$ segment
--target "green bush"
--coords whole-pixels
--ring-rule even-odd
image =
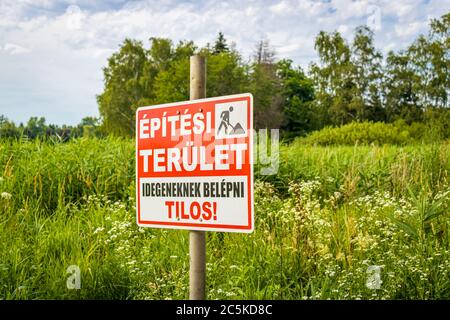
[[[435,140],[427,125],[420,123],[412,123],[410,126],[403,121],[399,121],[392,124],[388,124],[380,122],[365,122],[359,123],[355,122],[338,127],[325,127],[324,129],[311,133],[308,137],[297,139],[302,143],[313,145],[353,145],[357,144],[368,145],[372,144],[381,145],[385,144],[402,145],[413,142],[419,142],[424,140],[429,141]]]

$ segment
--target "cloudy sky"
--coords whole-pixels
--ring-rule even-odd
[[[42,0],[0,0],[0,113],[17,123],[27,121],[30,116],[44,116],[48,123],[76,125],[84,116],[98,116],[96,97],[102,90],[102,68],[105,64],[108,56],[116,50],[125,37],[142,40],[148,48],[149,37],[167,37],[173,40],[193,40],[201,46],[214,41],[219,31],[224,33],[229,42],[235,42],[237,48],[246,58],[250,57],[257,41],[263,38],[268,39],[275,49],[278,57],[289,57],[304,68],[316,58],[313,46],[314,38],[320,30],[340,31],[347,39],[351,39],[352,32],[357,25],[367,24],[375,29],[376,45],[384,52],[404,48],[420,34],[427,32],[429,19],[439,17],[450,9],[450,0],[385,0],[381,1],[351,0],[311,0],[253,1],[240,0],[226,1],[184,1],[178,0],[146,1]]]

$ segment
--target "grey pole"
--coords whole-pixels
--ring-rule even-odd
[[[206,262],[206,254],[205,231],[190,231],[189,237],[190,241],[189,254],[190,252],[190,285],[189,296],[190,300],[205,300],[205,294]],[[190,56],[190,100],[194,100],[204,98],[206,97],[206,58],[198,55]]]

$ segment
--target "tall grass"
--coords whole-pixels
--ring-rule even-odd
[[[280,172],[274,176],[257,176],[255,184],[255,207],[256,229],[252,235],[207,233],[207,267],[208,299],[368,299],[450,299],[450,238],[449,233],[450,187],[448,174],[450,170],[449,143],[397,146],[347,146],[321,147],[305,146],[298,142],[281,148]],[[0,147],[0,298],[13,299],[81,298],[126,299],[179,299],[188,297],[188,231],[182,231],[138,228],[135,221],[134,176],[134,145],[132,141],[110,138],[105,140],[82,139],[63,144],[54,144],[49,142],[1,141]],[[69,265],[78,265],[81,271],[81,290],[69,290],[66,285]],[[369,265],[381,266],[381,289],[371,289],[366,286]]]

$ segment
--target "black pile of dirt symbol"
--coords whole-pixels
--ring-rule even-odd
[[[218,135],[222,128],[223,128],[225,132],[225,134],[230,135],[241,134],[245,134],[245,131],[241,124],[238,122],[233,126],[230,122],[230,112],[234,111],[232,106],[227,110],[223,111],[220,116],[221,120],[221,124],[219,126],[217,133]],[[230,126],[232,130],[228,131],[228,130]]]
[[[238,123],[234,126],[233,127],[230,123],[230,125],[233,129],[232,130],[229,134],[245,134],[245,130],[242,127],[240,123]]]

